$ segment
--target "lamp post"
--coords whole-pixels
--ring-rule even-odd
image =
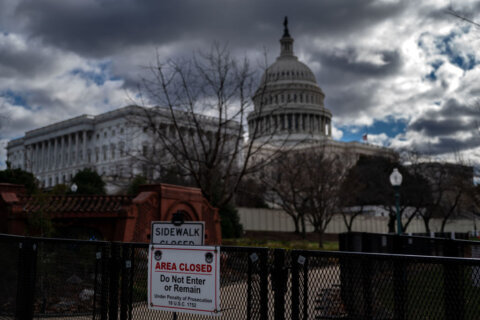
[[[71,188],[70,188],[73,193],[76,193],[77,189],[78,191],[78,187],[74,182],[71,186]]]
[[[397,226],[397,233],[399,236],[402,232],[402,226],[399,207],[399,202],[400,198],[399,189],[403,178],[401,174],[398,170],[397,168],[394,168],[389,178],[390,182],[394,189],[395,193],[396,212]]]

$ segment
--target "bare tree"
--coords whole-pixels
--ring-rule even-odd
[[[367,183],[363,179],[361,169],[355,165],[349,169],[343,182],[341,189],[341,202],[342,206],[340,212],[348,232],[352,232],[353,224],[356,218],[364,213],[364,206],[370,204],[368,197],[370,195]]]
[[[282,156],[276,159],[271,167],[271,174],[266,174],[263,178],[271,194],[270,200],[275,202],[291,216],[295,224],[296,232],[301,231],[305,235],[305,227],[306,221],[310,223],[319,237],[319,246],[323,247],[323,235],[334,214],[338,213],[340,205],[341,186],[345,177],[347,164],[340,155],[332,154],[327,154],[323,148],[311,148],[282,154]]]
[[[421,161],[413,161],[408,167],[408,171],[415,176],[421,176],[427,183],[420,193],[423,207],[423,209],[418,211],[418,216],[422,218],[427,233],[431,232],[430,223],[433,218],[438,218],[442,220],[441,231],[443,232],[447,223],[454,215],[467,206],[467,203],[471,203],[472,177],[472,168],[461,164],[434,162],[425,155]]]
[[[250,124],[248,139],[246,139],[247,115],[254,110],[252,96],[261,101],[263,92],[267,90],[268,82],[259,86],[257,73],[253,71],[247,59],[240,61],[232,57],[226,47],[214,45],[208,53],[196,53],[189,59],[169,60],[163,63],[158,55],[155,65],[149,68],[149,76],[142,80],[141,96],[142,106],[150,102],[154,107],[133,107],[128,119],[131,130],[137,130],[137,134],[130,135],[134,141],[131,145],[137,145],[135,150],[127,151],[150,181],[165,181],[166,176],[175,177],[184,184],[199,187],[206,198],[221,211],[230,205],[243,177],[253,173],[268,164],[270,158],[274,157],[277,153],[264,153],[263,148],[268,142],[264,128],[261,132],[258,121]],[[276,134],[272,129],[268,134],[272,137]],[[264,161],[251,161],[255,157]],[[262,134],[262,142],[256,140]]]
[[[469,18],[465,15],[462,13],[457,11],[450,7],[447,11],[447,13],[459,19],[475,26],[476,27],[480,27],[480,24]]]

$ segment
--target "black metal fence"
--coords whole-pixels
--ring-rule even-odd
[[[235,247],[222,246],[221,251],[221,293],[222,319],[478,319],[480,314],[480,260],[474,259],[343,252],[333,252]],[[174,319],[172,312],[152,311],[147,308],[147,272],[148,246],[144,244],[30,238],[0,235],[1,264],[0,283],[0,319],[60,318],[65,319]],[[178,314],[176,319],[206,319],[211,317]]]
[[[445,234],[438,234],[440,237],[433,237],[410,235],[405,234],[401,235],[358,232],[351,232],[339,234],[339,245],[340,251],[380,253],[438,256],[461,257],[469,257],[480,258],[480,241],[471,241],[463,239],[453,239]],[[465,234],[457,234],[457,236],[465,237]]]

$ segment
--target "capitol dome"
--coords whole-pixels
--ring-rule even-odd
[[[331,138],[331,113],[324,105],[325,95],[318,85],[314,74],[308,66],[298,60],[293,51],[293,39],[289,33],[286,17],[284,27],[284,33],[280,41],[280,55],[273,64],[266,69],[261,79],[260,84],[253,97],[254,111],[249,114],[248,118],[250,138],[258,139],[263,141],[295,143],[310,142]]]
[[[277,61],[270,66],[263,75],[261,81],[264,85],[267,79],[271,83],[277,81],[303,81],[310,82],[315,84],[317,83],[314,75],[310,68],[306,65],[298,60],[297,56],[282,56],[282,55],[277,58]]]

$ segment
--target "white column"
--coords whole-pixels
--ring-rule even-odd
[[[46,153],[45,162],[45,171],[46,171],[50,170],[51,166],[51,155],[50,144],[50,140],[46,140],[45,143],[45,148]]]
[[[86,163],[87,163],[87,132],[85,129],[83,132],[83,152],[82,150],[83,161],[81,162]]]
[[[31,173],[32,171],[33,173],[33,146],[34,145],[30,144],[27,147],[27,167]]]
[[[40,143],[38,142],[36,143],[35,144],[35,164],[36,172],[38,173],[40,170],[40,165],[41,161],[40,154]]]
[[[44,141],[43,141],[39,143],[41,147],[40,152],[40,160],[41,158],[40,166],[40,170],[38,171],[42,172],[44,171],[45,163],[44,159],[45,155],[45,148]]]
[[[40,149],[38,141],[36,144],[35,142],[34,160],[35,158],[35,171],[37,172],[39,171],[40,157],[40,153],[39,151]]]
[[[61,136],[61,148],[60,152],[61,156],[60,167],[63,168],[64,168],[65,164],[65,154],[66,150],[65,143],[66,138],[65,136]],[[62,182],[63,184],[63,181]]]
[[[80,159],[79,156],[79,132],[75,132],[75,150],[75,158],[73,159],[73,163],[76,164],[78,164]]]
[[[54,149],[53,164],[53,168],[56,169],[58,168],[58,137],[55,137],[54,140]]]
[[[72,162],[72,157],[71,153],[72,147],[72,140],[73,142],[72,135],[70,134],[68,134],[68,138],[67,155],[68,162],[67,163],[67,168]]]

